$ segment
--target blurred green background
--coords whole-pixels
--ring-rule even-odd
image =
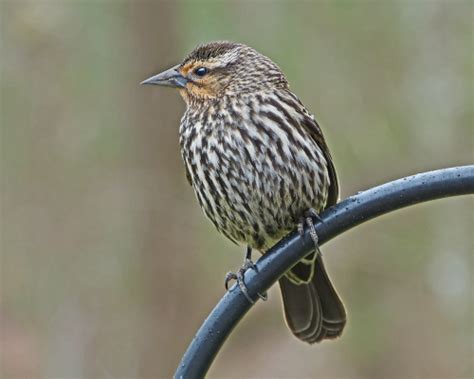
[[[198,43],[226,39],[247,43],[276,61],[286,74],[294,91],[317,117],[325,132],[339,172],[343,197],[392,179],[423,171],[473,162],[473,1],[354,1],[288,2],[57,1],[1,1],[1,321],[1,378],[169,378],[200,324],[223,293],[223,274],[241,265],[242,251],[217,233],[203,215],[185,178],[178,142],[178,124],[185,107],[177,92],[137,85],[152,74],[177,63]],[[349,321],[342,339],[309,347],[294,338],[284,324],[277,287],[271,290],[268,303],[259,302],[232,334],[209,373],[210,378],[276,377],[363,378],[473,378],[473,199],[467,197],[442,200],[398,211],[350,231],[323,247],[328,269],[349,311]]]

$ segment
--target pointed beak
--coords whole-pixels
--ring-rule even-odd
[[[141,82],[140,84],[158,85],[179,88],[184,88],[189,80],[180,74],[178,69],[180,65],[177,65],[159,74],[153,76]]]

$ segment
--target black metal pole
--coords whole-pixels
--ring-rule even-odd
[[[474,193],[474,165],[437,170],[419,174],[397,180],[366,190],[344,200],[321,214],[322,221],[315,225],[320,244],[324,243],[347,230],[380,215],[411,205],[436,199]],[[204,322],[186,351],[175,374],[175,378],[203,378],[221,347],[233,329],[252,306],[243,294],[238,286],[234,285],[223,297]],[[245,280],[250,296],[257,300],[257,293],[263,293],[281,277],[284,273],[301,259],[313,251],[313,243],[307,231],[303,237],[294,232],[281,241],[256,262],[258,272],[249,269],[245,274]]]

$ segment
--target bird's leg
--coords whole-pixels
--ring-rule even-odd
[[[305,213],[311,217],[315,218],[318,221],[322,223],[324,223],[324,221],[316,211],[314,208],[309,208],[309,210]]]
[[[247,269],[252,269],[258,272],[257,267],[251,259],[252,250],[250,246],[247,246],[246,253],[244,259],[244,263],[237,273],[228,272],[225,277],[225,286],[226,290],[229,290],[229,282],[232,280],[236,280],[242,292],[250,303],[254,304],[255,302],[250,296],[246,285],[244,281],[244,274]],[[258,293],[259,298],[266,302],[268,297],[266,293],[262,294]]]
[[[304,235],[304,225],[308,226],[310,236],[314,244],[315,248],[316,255],[322,255],[319,248],[319,240],[313,221],[313,217],[319,221],[324,222],[317,212],[312,208],[305,212],[304,216],[300,218],[300,220],[297,226],[298,233],[302,236]],[[306,263],[305,258],[301,262]]]
[[[258,270],[251,258],[252,254],[252,249],[249,245],[248,247],[247,245],[246,252],[244,259],[244,263],[241,269],[241,270],[245,271],[246,269],[250,268],[258,272]]]

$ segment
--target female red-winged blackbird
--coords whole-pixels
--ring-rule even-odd
[[[180,125],[180,144],[188,179],[204,212],[218,230],[235,243],[247,244],[246,262],[238,275],[230,274],[227,278],[236,278],[248,298],[242,276],[243,270],[253,266],[250,255],[253,248],[264,252],[297,226],[302,233],[304,222],[308,225],[316,246],[316,251],[296,265],[280,281],[286,319],[294,335],[304,341],[312,343],[337,337],[341,334],[346,322],[345,309],[327,274],[317,247],[317,239],[311,217],[338,201],[338,184],[334,165],[320,128],[314,118],[290,90],[287,80],[277,65],[269,59],[248,46],[229,42],[214,42],[198,47],[187,56],[182,63],[141,83],[176,87],[185,101],[187,108]]]

